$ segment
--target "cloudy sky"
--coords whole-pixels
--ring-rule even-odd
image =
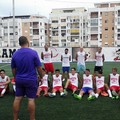
[[[89,8],[94,7],[94,3],[110,1],[117,1],[115,0],[14,0],[15,2],[15,15],[21,15],[32,14],[36,14],[43,15],[48,17],[50,12],[51,12],[52,9],[57,8],[63,8],[78,7],[82,7]],[[0,0],[0,15],[1,17],[5,16],[12,15],[12,4],[13,0]]]

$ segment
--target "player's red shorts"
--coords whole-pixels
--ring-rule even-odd
[[[1,93],[4,88],[0,88],[0,93]]]
[[[110,89],[111,90],[119,91],[120,90],[120,86],[111,86]]]
[[[72,92],[75,88],[77,91],[78,87],[74,85],[73,85],[70,83],[68,87],[68,89],[72,90]]]
[[[47,73],[49,72],[54,73],[54,68],[52,63],[44,63],[44,66]]]
[[[104,89],[104,87],[99,88],[97,89],[103,91]]]
[[[48,87],[46,86],[41,86],[38,88],[41,88],[43,92],[44,91],[47,89],[48,91]]]
[[[60,90],[62,87],[63,86],[57,86],[52,89],[56,91],[56,92]]]

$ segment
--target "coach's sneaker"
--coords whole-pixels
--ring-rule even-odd
[[[96,97],[95,96],[91,96],[91,95],[87,98],[90,102],[90,100],[94,100]]]
[[[78,99],[79,100],[83,99],[82,98],[82,97],[76,94],[74,94],[74,98]]]

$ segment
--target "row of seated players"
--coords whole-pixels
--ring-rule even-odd
[[[36,95],[39,97],[42,91],[44,91],[44,94],[42,95],[47,96],[54,97],[56,96],[56,92],[60,92],[60,96],[66,96],[67,94],[67,89],[73,90],[72,91],[72,93],[75,98],[81,100],[84,93],[89,93],[88,101],[98,97],[100,94],[104,96],[109,96],[109,97],[118,99],[120,94],[120,88],[119,84],[120,76],[117,72],[117,68],[112,68],[112,72],[109,76],[109,81],[108,85],[106,84],[105,83],[105,77],[103,76],[101,71],[98,71],[98,74],[95,76],[94,76],[91,74],[89,69],[86,69],[85,74],[83,74],[83,77],[81,81],[80,78],[80,77],[78,73],[77,73],[75,68],[72,68],[67,81],[63,89],[62,80],[62,75],[60,74],[60,70],[58,69],[55,70],[55,73],[52,78],[52,92],[50,93],[48,93],[49,88],[48,85],[48,76],[46,73],[44,68],[42,69],[43,79],[39,80],[39,86]],[[5,93],[10,82],[10,78],[7,76],[6,75],[4,70],[0,70],[0,97],[3,97]],[[75,94],[78,89],[78,84],[80,81],[80,85],[79,87],[80,91],[79,95]],[[15,92],[15,81],[13,78],[11,82],[13,84],[13,88]]]
[[[67,89],[73,90],[72,91],[72,93],[75,98],[81,100],[83,95],[86,93],[90,93],[89,94],[88,100],[91,100],[98,97],[100,94],[104,96],[109,96],[111,98],[116,99],[114,98],[118,99],[120,94],[120,86],[119,84],[120,76],[117,72],[117,68],[112,68],[112,72],[109,76],[109,83],[107,84],[105,84],[105,77],[103,76],[101,71],[98,71],[98,74],[95,76],[94,76],[91,74],[89,69],[86,69],[85,74],[83,74],[83,77],[81,81],[80,78],[80,77],[78,73],[77,73],[75,68],[72,68],[67,81],[63,89],[62,82],[62,75],[60,74],[60,70],[58,69],[55,70],[55,75],[53,75],[52,82],[52,92],[50,93],[48,93],[49,88],[48,87],[48,76],[45,72],[45,69],[42,70],[43,78],[44,79],[40,80],[38,90],[36,95],[39,97],[41,93],[41,91],[44,91],[44,94],[42,95],[47,96],[54,97],[56,96],[56,92],[60,92],[60,96],[66,96],[67,94]],[[79,95],[75,94],[78,89],[78,84],[80,81],[80,85],[79,87],[80,91]]]

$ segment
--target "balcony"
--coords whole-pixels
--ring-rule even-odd
[[[97,40],[98,40],[98,35],[96,34],[92,34],[90,37],[90,39],[94,41]]]
[[[98,18],[98,12],[92,12],[90,16],[92,17],[90,18]]]
[[[118,17],[120,17],[120,10],[118,10]]]
[[[36,28],[34,29],[39,28],[39,22],[33,22],[33,29]]]
[[[116,44],[119,45],[120,45],[120,40],[116,40]]]
[[[72,29],[71,28],[70,33],[79,33],[79,29]]]

